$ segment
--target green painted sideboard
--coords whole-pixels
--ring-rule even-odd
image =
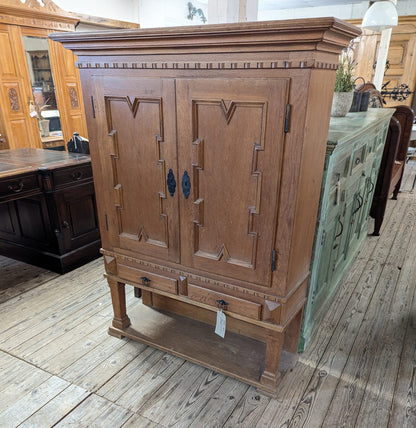
[[[307,302],[304,311],[302,328],[299,345],[299,351],[303,351],[323,317],[337,289],[340,282],[355,256],[367,234],[367,222],[390,119],[395,109],[370,109],[366,112],[349,113],[344,118],[331,118],[322,184],[320,204],[316,227],[311,267],[311,274],[308,286]]]

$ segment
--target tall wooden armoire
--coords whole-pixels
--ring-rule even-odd
[[[413,95],[416,90],[416,62],[414,59],[416,55],[416,15],[399,16],[398,25],[393,27],[387,57],[387,61],[382,85],[386,85],[381,92],[386,93],[384,97],[385,106],[390,107],[394,107],[398,105],[405,105],[410,106],[414,109],[416,105],[416,97]],[[374,77],[375,67],[381,39],[381,33],[368,30],[363,30],[363,34],[355,40],[354,47],[354,55],[357,62],[356,75],[363,77],[364,81],[372,82]],[[356,25],[361,25],[361,20],[351,20],[350,22]],[[401,88],[401,85],[407,85],[409,89]],[[411,92],[406,95],[407,91]],[[403,93],[399,93],[402,89]],[[401,96],[405,93],[405,97]]]
[[[75,66],[75,59],[73,53],[65,49],[58,43],[48,40],[48,33],[59,31],[74,31],[78,19],[72,17],[49,0],[42,5],[39,1],[2,0],[0,6],[0,131],[0,149],[12,149],[24,147],[46,148],[64,145],[72,136],[74,131],[87,138],[87,129],[78,70]],[[49,123],[47,132],[41,135],[39,121],[35,114],[35,105],[42,107],[42,114]],[[49,107],[43,108],[46,103]]]
[[[83,34],[56,34],[51,37],[73,51],[78,57],[86,109],[106,273],[112,296],[114,315],[110,335],[130,337],[232,376],[273,393],[280,375],[278,367],[282,348],[296,353],[306,288],[320,192],[332,96],[339,52],[361,31],[355,27],[333,18],[201,26]],[[143,303],[137,313],[126,315],[125,282],[141,290]],[[226,315],[227,328],[224,340],[214,334],[214,324],[219,311]]]

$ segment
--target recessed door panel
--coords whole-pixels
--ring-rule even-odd
[[[167,186],[167,180],[170,169],[176,177],[176,161],[175,94],[174,81],[167,79],[128,79],[128,81],[114,77],[107,77],[102,80],[102,90],[97,92],[98,109],[105,110],[104,138],[109,139],[110,154],[112,167],[112,188],[107,190],[113,194],[111,212],[116,216],[117,232],[117,241],[112,244],[130,250],[179,262],[178,241],[178,212],[177,193],[169,192]]]
[[[275,222],[278,205],[280,172],[284,138],[284,125],[289,83],[288,79],[179,79],[177,83],[179,170],[181,177],[181,263],[197,268],[266,285],[270,283],[272,255],[274,246]]]

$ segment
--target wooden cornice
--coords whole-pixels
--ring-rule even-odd
[[[316,19],[304,19],[209,25],[133,30],[62,34],[50,34],[51,39],[63,43],[64,47],[72,50],[78,55],[96,53],[118,54],[122,51],[128,55],[129,50],[139,54],[158,53],[162,54],[195,52],[208,53],[226,53],[230,51],[250,52],[297,51],[318,51],[337,55],[346,44],[362,32],[359,28],[335,18],[318,18]]]

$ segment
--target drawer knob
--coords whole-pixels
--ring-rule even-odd
[[[144,276],[142,278],[141,276],[142,285],[148,286],[151,281],[150,279]]]
[[[20,184],[14,185],[15,186],[9,185],[8,188],[9,190],[15,193],[18,193],[22,191],[24,186],[23,182],[18,183]]]
[[[221,309],[227,309],[228,303],[222,299],[216,301],[217,303],[217,307]]]
[[[71,174],[71,178],[74,180],[78,180],[77,181],[81,179],[83,174],[82,173],[81,171],[76,171]]]

